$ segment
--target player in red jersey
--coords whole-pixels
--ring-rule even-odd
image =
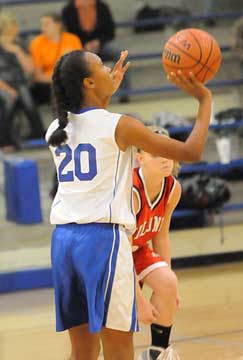
[[[181,194],[181,186],[173,175],[177,175],[179,168],[179,164],[172,160],[154,156],[144,151],[138,150],[137,158],[139,166],[134,169],[133,182],[133,196],[134,208],[137,220],[137,227],[132,239],[133,254],[134,262],[138,280],[141,284],[145,284],[152,289],[152,295],[150,302],[157,310],[159,314],[156,318],[156,323],[151,323],[151,346],[147,349],[139,356],[138,360],[146,360],[179,359],[178,355],[169,344],[169,338],[178,302],[177,278],[171,267],[170,243],[169,238],[169,228],[172,214],[179,201]],[[168,132],[163,129],[154,127],[152,130],[165,136],[168,136]],[[146,310],[143,306],[142,312],[151,311],[151,307],[148,306]],[[148,243],[151,239],[152,245],[152,249]]]

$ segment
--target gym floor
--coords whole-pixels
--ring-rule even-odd
[[[181,307],[178,311],[172,334],[172,345],[179,353],[181,360],[243,360],[243,310],[242,306],[243,298],[243,284],[242,280],[243,262],[232,264],[182,270],[176,272],[179,280]],[[46,289],[0,295],[0,316],[1,320],[0,335],[0,360],[44,360],[68,360],[70,348],[67,332],[61,333],[55,333],[55,325],[52,289]],[[135,357],[150,344],[149,326],[141,326],[141,331],[134,336],[135,352]],[[145,288],[145,294],[149,297],[149,292]],[[100,359],[104,359],[101,354]]]

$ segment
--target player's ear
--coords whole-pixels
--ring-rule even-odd
[[[89,77],[83,79],[83,84],[84,88],[89,89],[93,88],[95,87],[95,83],[93,79]]]

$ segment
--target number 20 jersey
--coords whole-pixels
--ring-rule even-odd
[[[90,108],[81,110],[78,114],[68,113],[69,121],[66,130],[68,137],[67,142],[58,148],[50,146],[56,167],[59,183],[58,190],[52,205],[50,219],[52,224],[77,223],[86,223],[97,222],[123,224],[129,231],[133,231],[135,227],[135,218],[132,208],[132,182],[133,150],[131,146],[124,152],[120,150],[115,140],[115,130],[121,115],[109,112],[103,109]],[[58,120],[54,120],[47,130],[46,141],[58,126]]]

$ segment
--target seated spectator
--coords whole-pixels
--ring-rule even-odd
[[[3,147],[11,145],[17,145],[20,139],[13,138],[12,129],[15,116],[18,109],[23,110],[29,122],[31,133],[30,131],[29,138],[39,138],[44,136],[44,130],[40,115],[36,107],[29,90],[27,75],[31,74],[33,70],[32,62],[30,57],[23,47],[18,39],[18,35],[19,31],[17,22],[14,16],[10,13],[1,11],[0,16],[0,97],[1,115],[0,122],[0,147]]]
[[[120,56],[121,50],[110,44],[110,41],[114,39],[115,35],[115,26],[112,15],[108,6],[103,2],[99,0],[71,0],[68,5],[65,6],[62,12],[63,23],[68,31],[78,36],[82,42],[85,50],[97,53],[103,61],[117,61]],[[121,89],[124,93],[119,100],[122,102],[126,102],[129,100],[125,91],[130,89],[130,83],[128,75],[126,74],[121,85]]]
[[[51,96],[51,80],[54,67],[58,59],[63,55],[68,52],[81,49],[82,45],[80,40],[76,35],[63,31],[62,26],[61,17],[53,13],[42,15],[41,22],[41,29],[42,33],[31,41],[29,48],[34,66],[34,83],[32,86],[32,93],[37,103],[49,103]]]
[[[211,14],[213,14],[217,13],[217,5],[218,5],[216,0],[203,0],[203,15],[207,16],[208,17],[205,21],[205,25],[211,27],[215,26],[216,24],[216,22],[214,16],[210,17]]]
[[[243,17],[240,17],[240,18],[236,20],[233,26],[232,43],[232,48],[234,52],[237,59],[239,60],[241,68],[241,75],[243,78]]]

